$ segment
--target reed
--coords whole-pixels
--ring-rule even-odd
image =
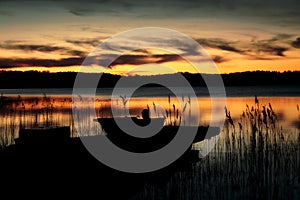
[[[300,184],[299,170],[300,166],[300,131],[298,126],[295,132],[286,132],[279,119],[279,114],[271,103],[263,103],[257,96],[253,102],[246,105],[241,111],[240,116],[236,118],[230,112],[230,108],[225,108],[225,114],[226,119],[220,138],[210,154],[196,163],[187,163],[188,169],[179,171],[170,176],[166,181],[160,184],[147,183],[144,189],[133,198],[140,199],[204,199],[243,198],[294,199],[299,194]],[[74,128],[72,116],[72,100],[68,98],[60,98],[43,95],[39,97],[7,97],[1,93],[0,100],[0,148],[6,146],[14,142],[14,138],[18,136],[19,128],[24,127],[32,127],[50,125],[70,125],[73,137],[78,135]],[[177,106],[179,105],[168,96],[165,111],[168,125],[178,125],[182,122],[186,125],[190,123],[191,98],[182,96],[180,103],[183,107]],[[88,135],[91,126],[95,128],[93,132],[100,133],[96,126],[91,123],[90,116],[91,109],[86,107],[84,97],[77,97],[82,100],[76,105],[75,112],[83,112],[84,117],[79,120],[89,128],[85,131],[83,126],[77,127]],[[97,105],[97,113],[101,116],[109,115],[104,101],[96,99]],[[161,111],[154,101],[152,107],[153,115],[159,116]],[[300,117],[299,104],[291,108],[293,112],[298,112],[298,118],[296,122],[300,123]],[[124,109],[124,103],[121,103],[121,108]],[[209,139],[202,142],[210,143]]]
[[[74,127],[72,116],[72,102],[70,98],[65,98],[51,97],[44,94],[38,97],[23,97],[19,95],[16,97],[6,97],[2,94],[0,98],[0,141],[0,147],[2,148],[6,146],[14,143],[14,139],[18,137],[18,135],[20,128],[46,127],[49,126],[71,126],[71,135],[74,136],[76,135],[76,130],[72,127]]]
[[[227,119],[219,139],[212,152],[198,162],[193,164],[187,164],[188,167],[173,174],[163,183],[155,184],[148,182],[140,193],[136,194],[133,199],[258,199],[296,199],[299,197],[300,185],[299,168],[300,170],[300,156],[299,139],[300,133],[284,132],[278,119],[278,114],[271,104],[272,103],[264,104],[256,97],[253,106],[246,105],[245,110],[241,109],[241,114],[239,118],[232,118],[230,114],[229,108],[225,109],[225,115]],[[210,142],[206,140],[202,142]]]

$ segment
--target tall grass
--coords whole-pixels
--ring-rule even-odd
[[[175,173],[161,183],[148,182],[145,186],[133,199],[237,199],[299,199],[300,193],[300,139],[299,126],[297,132],[290,131],[285,133],[278,119],[278,115],[270,103],[266,104],[260,103],[259,99],[256,97],[253,105],[246,105],[239,118],[233,118],[230,114],[230,108],[225,108],[225,115],[227,119],[219,139],[212,152],[200,161],[192,164],[187,164],[185,169]]]
[[[165,115],[166,121],[165,125],[170,126],[178,126],[182,124],[183,125],[191,126],[192,124],[191,120],[192,118],[191,99],[189,95],[186,99],[182,94],[181,102],[176,102],[178,101],[172,102],[172,101],[169,94],[168,99],[169,108],[165,109],[166,117]],[[156,109],[153,110],[156,112]]]
[[[199,162],[191,164],[187,163],[188,170],[178,171],[160,184],[148,182],[142,191],[133,198],[140,199],[192,199],[213,198],[217,199],[228,198],[249,198],[290,199],[299,197],[300,185],[300,125],[295,132],[282,126],[278,113],[271,103],[263,103],[257,97],[242,109],[239,117],[231,116],[230,107],[226,108],[224,115],[227,119],[219,139],[212,152]],[[71,98],[62,97],[58,98],[45,95],[38,97],[6,97],[1,93],[0,100],[0,147],[5,146],[14,142],[14,138],[18,137],[19,128],[26,127],[69,125],[73,127]],[[190,97],[182,97],[180,106],[168,96],[166,109],[160,110],[154,101],[151,106],[152,114],[159,117],[165,115],[168,125],[184,124],[189,126],[192,116],[191,101]],[[96,111],[99,117],[108,117],[110,109],[106,107],[107,101],[96,99],[97,105]],[[90,109],[80,102],[76,108],[78,112],[83,112],[87,117],[80,120],[83,123],[92,123],[89,119]],[[291,106],[292,112],[298,113],[297,123],[300,124],[300,116],[299,105]],[[120,109],[124,108],[123,99],[120,105]],[[73,136],[76,136],[76,130],[72,129]],[[210,143],[209,139],[202,143]],[[86,124],[88,128],[93,124]],[[81,130],[88,133],[89,130]]]
[[[167,96],[166,101],[166,106],[159,105],[154,101],[150,104],[145,103],[144,107],[140,107],[138,111],[133,107],[127,107],[129,100],[125,95],[120,95],[119,98],[113,99],[111,105],[102,105],[97,114],[98,117],[103,117],[103,114],[105,115],[104,117],[113,117],[110,106],[114,106],[115,112],[115,116],[120,117],[128,117],[125,111],[126,109],[130,109],[130,115],[133,109],[133,116],[141,117],[141,113],[143,109],[148,109],[150,114],[150,118],[165,118],[165,126],[179,126],[182,122],[182,124],[187,126],[196,125],[196,122],[191,122],[193,121],[192,112],[192,104],[190,96],[184,97],[183,95],[180,102],[177,98],[173,98],[169,95]]]
[[[49,97],[44,93],[42,97],[21,97],[20,95],[16,97],[6,97],[1,94],[0,103],[0,146],[1,148],[14,143],[14,139],[18,137],[18,135],[20,128],[47,127],[63,125],[64,126],[70,126],[72,123],[72,117],[71,113],[72,111],[71,98],[57,98]]]

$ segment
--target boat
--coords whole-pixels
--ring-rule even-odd
[[[19,133],[19,137],[15,139],[15,143],[18,144],[43,144],[41,145],[50,144],[55,144],[64,142],[70,139],[70,126],[40,126],[42,127],[24,128],[20,128]]]
[[[110,141],[119,147],[123,149],[128,151],[140,153],[151,152],[160,149],[169,143],[176,135],[179,129],[188,134],[195,131],[195,127],[197,130],[196,135],[192,143],[196,143],[202,141],[206,138],[206,134],[208,130],[209,126],[200,126],[196,127],[188,126],[168,125],[164,125],[165,118],[151,118],[151,121],[137,118],[135,117],[125,117],[121,118],[98,118],[94,120],[99,122],[106,134]],[[145,126],[151,122],[162,127],[156,134],[150,137],[145,138],[135,137],[128,134],[124,131],[117,125],[116,121],[123,123],[123,124],[128,123],[129,120],[131,120],[135,123],[140,126]],[[209,138],[217,135],[220,133],[220,129],[217,127],[211,127]]]

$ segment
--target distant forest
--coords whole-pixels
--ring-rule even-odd
[[[15,71],[0,71],[0,89],[23,88],[72,88],[77,75],[77,72],[61,72],[55,73],[32,71],[23,72]],[[224,82],[225,86],[276,86],[300,86],[300,71],[292,72],[289,71],[280,73],[278,72],[255,71],[253,72],[244,72],[225,74],[221,75]],[[192,86],[205,86],[205,83],[202,77],[213,78],[217,76],[212,74],[202,74],[181,73]],[[120,75],[102,74],[98,87],[114,87],[115,85],[121,77]],[[150,81],[153,76],[129,76],[124,79],[130,79],[135,82],[141,79],[147,79],[148,77]],[[87,73],[82,75],[88,80],[94,77],[99,77],[99,74]],[[172,78],[176,79],[174,74],[169,74],[165,75],[156,75],[156,78]],[[172,86],[181,86],[175,80]],[[155,86],[155,84],[150,84],[150,86]]]

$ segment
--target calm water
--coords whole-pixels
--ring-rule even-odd
[[[289,96],[287,97],[296,96],[294,97],[300,96],[300,88],[295,86],[296,87],[288,86],[267,86],[263,87],[251,86],[245,86],[243,87],[236,86],[232,87],[226,87],[226,95],[229,97],[250,97],[255,95],[268,97],[273,96]],[[6,95],[12,95],[17,96],[15,95],[30,96],[40,96],[44,93],[48,95],[62,96],[71,95],[73,90],[72,88],[54,88],[52,89],[0,89],[0,93]],[[168,93],[170,92],[166,89],[161,87],[155,88],[143,88],[139,90],[135,93],[137,97],[165,97],[167,92]],[[97,90],[97,95],[107,97],[111,94],[112,88],[101,88]],[[197,96],[208,96],[207,90],[202,87],[195,87],[195,92]],[[185,88],[181,88],[182,94],[186,93],[185,92]],[[214,92],[218,92],[217,88],[215,88]]]
[[[29,127],[49,125],[64,125],[73,126],[72,119],[72,88],[67,89],[0,89],[1,96],[0,131],[0,137],[2,134],[2,144],[6,137],[6,143],[13,142],[13,138],[18,136],[18,131],[20,127]],[[126,105],[129,109],[132,116],[140,116],[141,111],[149,106],[152,117],[160,117],[165,116],[169,113],[166,123],[179,123],[177,111],[185,125],[208,125],[211,121],[211,101],[203,87],[194,88],[198,98],[189,100],[184,88],[180,89],[182,96],[178,99],[171,96],[170,103],[168,100],[169,91],[164,88],[156,88],[143,88],[134,93],[134,97],[130,99]],[[242,113],[247,106],[254,106],[254,95],[258,95],[260,107],[271,105],[277,115],[278,122],[286,132],[295,132],[299,126],[299,112],[296,105],[300,105],[300,88],[294,87],[228,87],[226,90],[227,96],[226,105],[235,123],[239,123]],[[110,99],[112,89],[108,88],[104,88],[97,91],[95,102],[97,117],[112,117],[111,109],[113,106],[116,110],[116,116],[125,116],[123,100],[119,97]],[[213,120],[219,121],[224,120],[225,116],[223,105],[219,105],[218,109],[219,113]],[[88,118],[90,114],[88,111],[87,104],[76,104],[77,111],[85,113]],[[200,119],[196,122],[195,115],[197,102],[200,113]],[[89,125],[95,129],[97,125],[91,124]],[[77,132],[72,129],[75,136]],[[84,124],[86,119],[82,119]]]
[[[195,88],[198,99],[189,99],[182,87],[182,95],[179,99],[172,97],[168,98],[169,92],[163,88],[143,88],[137,91],[133,98],[129,99],[127,105],[132,116],[139,116],[142,110],[149,106],[152,117],[167,117],[166,124],[178,124],[180,120],[186,125],[207,125],[213,120],[226,120],[220,135],[216,137],[197,144],[193,148],[200,149],[213,142],[217,142],[210,153],[200,161],[189,165],[188,170],[178,171],[159,183],[147,183],[144,188],[131,198],[136,199],[182,199],[223,198],[265,197],[270,198],[295,198],[300,197],[299,177],[300,169],[300,113],[299,109],[300,101],[300,88],[286,87],[231,87],[226,89],[227,95],[226,106],[233,121],[233,126],[226,117],[224,107],[218,108],[220,112],[215,118],[211,120],[211,102],[203,88]],[[0,106],[0,137],[1,147],[14,142],[14,138],[18,137],[19,127],[32,127],[50,125],[66,125],[71,126],[72,136],[78,135],[73,127],[71,89],[26,89],[24,90],[0,90],[1,95]],[[111,89],[100,89],[94,100],[97,117],[111,117],[111,107],[116,108],[118,116],[124,116],[124,101],[120,98],[115,98],[111,101],[110,97]],[[87,104],[75,104],[75,112],[84,113],[80,123],[87,125],[86,135],[103,133],[101,127],[91,119],[90,110]],[[195,103],[199,104],[200,119],[195,121]],[[258,95],[258,102],[254,102],[254,95]]]

